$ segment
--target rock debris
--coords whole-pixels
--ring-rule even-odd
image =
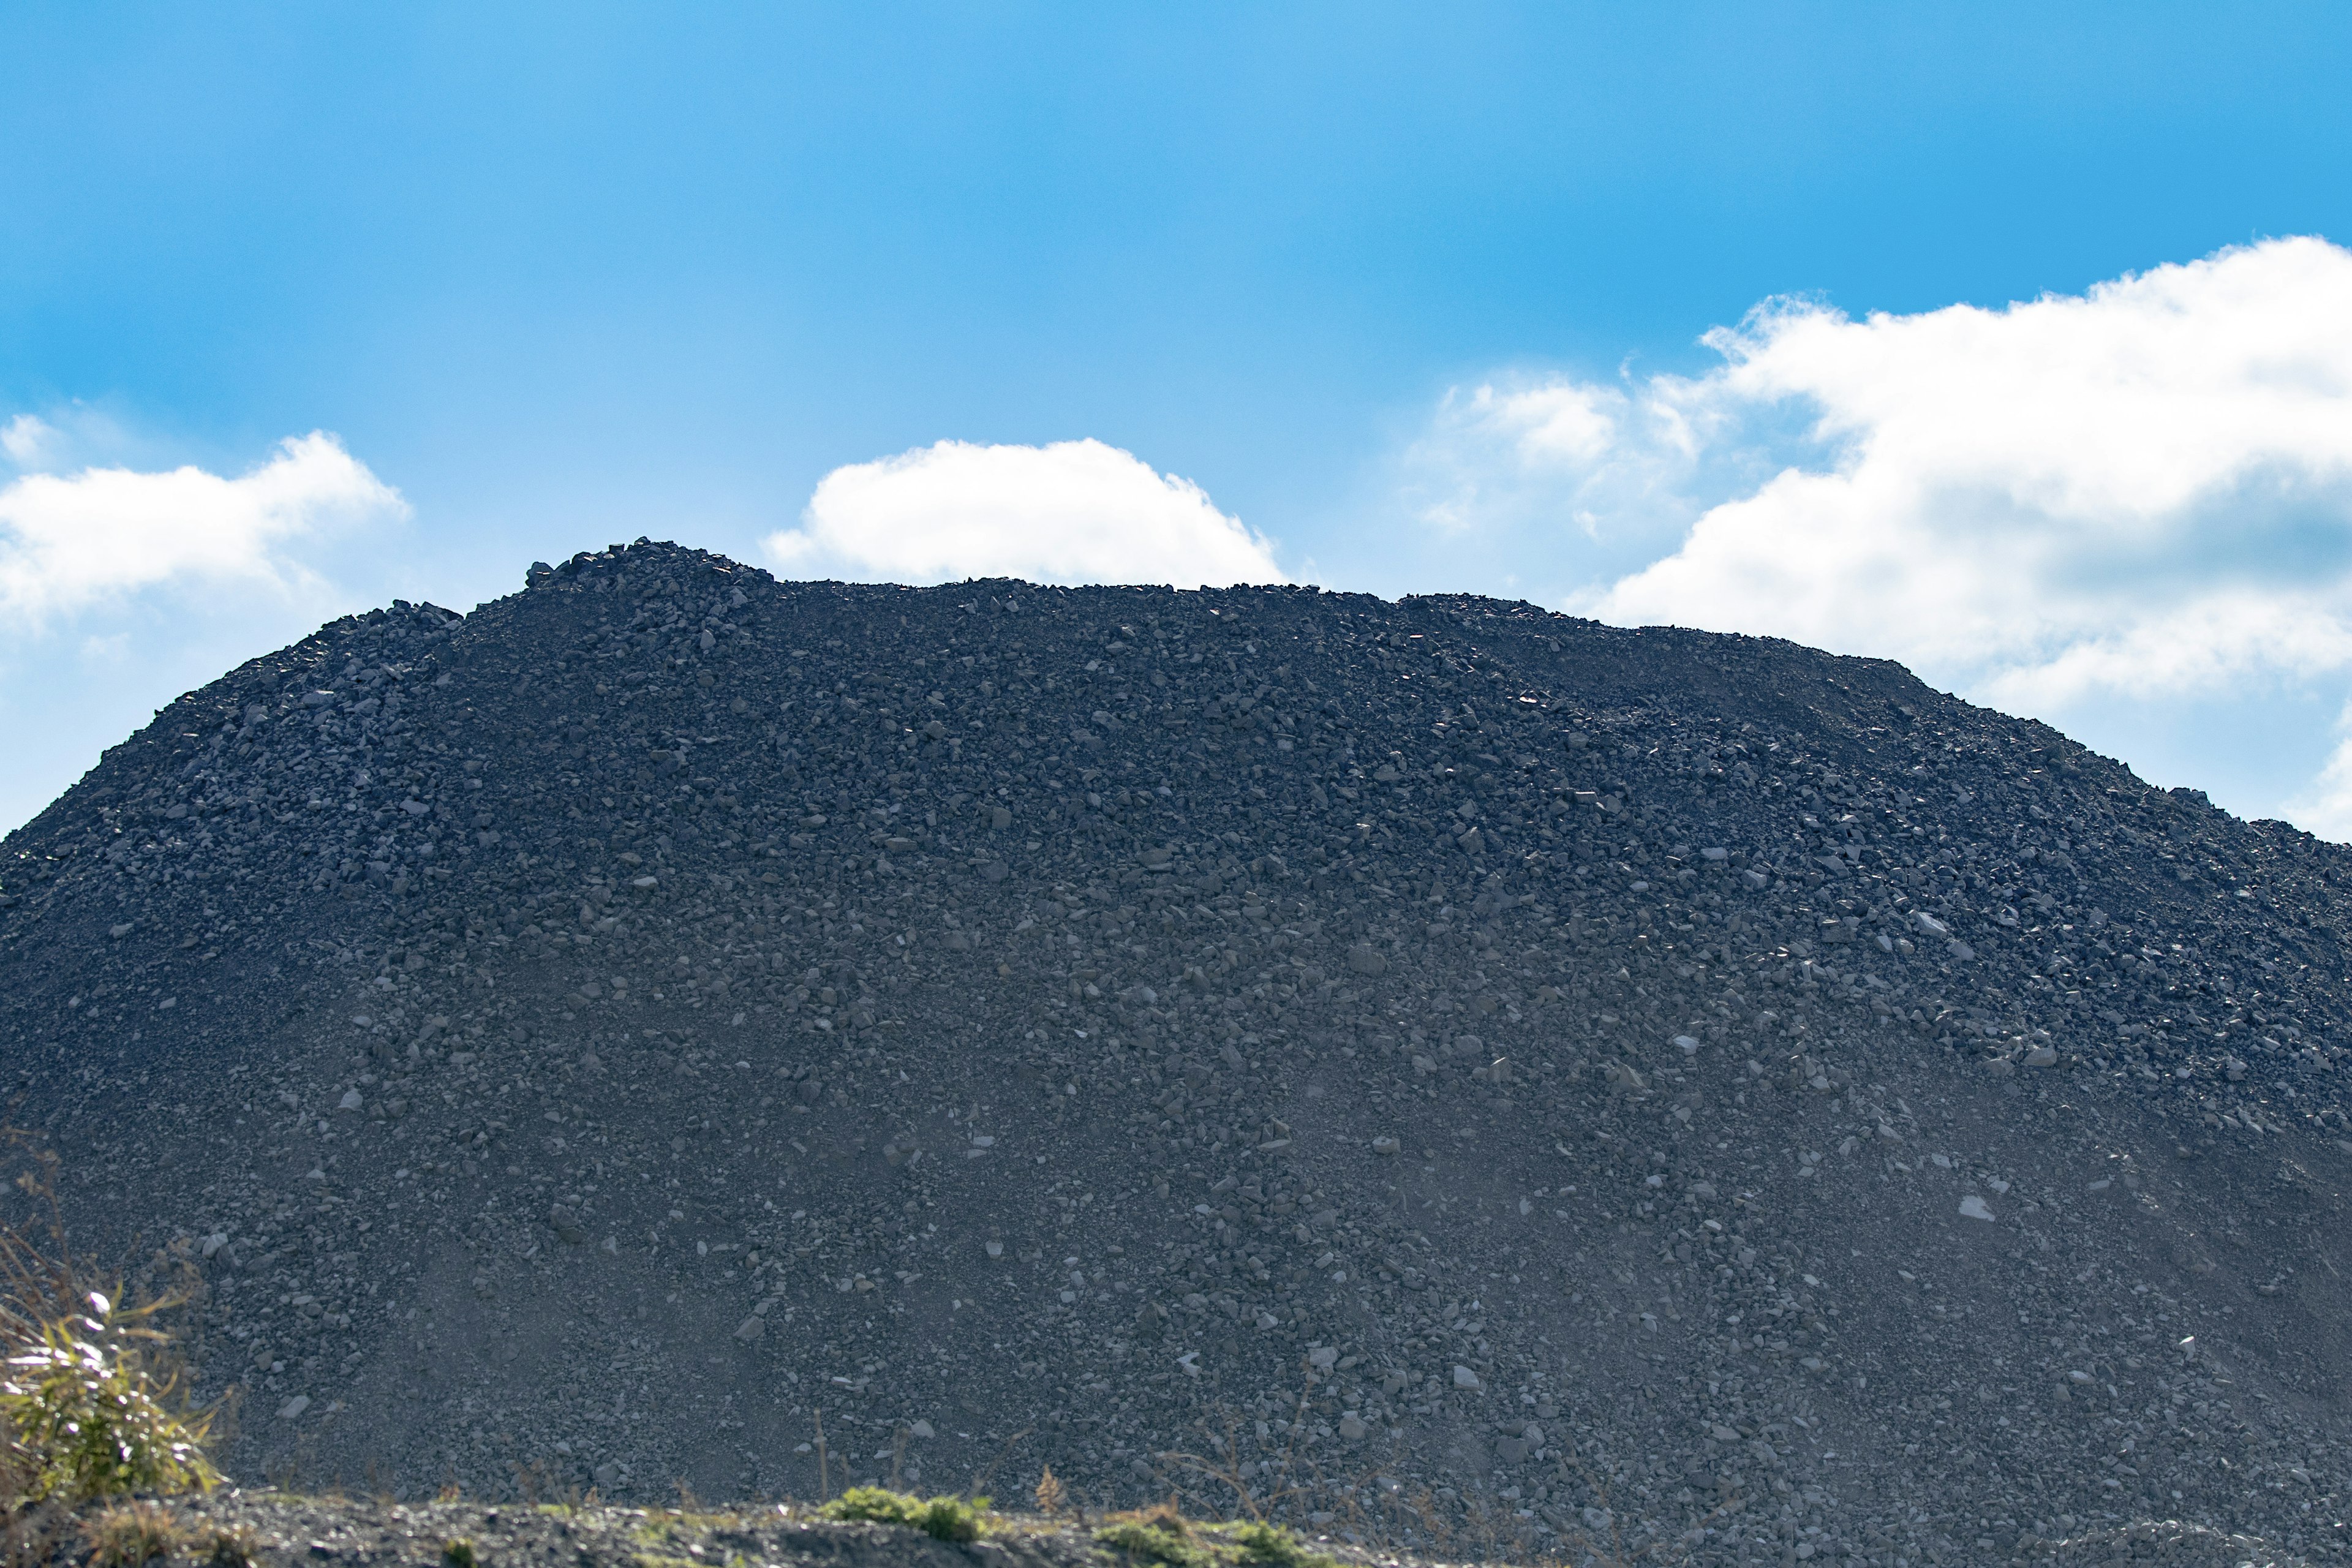
[[[1899,668],[1755,638],[1604,627],[1509,603],[1323,593],[788,584],[709,553],[646,541],[574,558],[468,616],[405,602],[336,623],[177,700],[6,844],[0,864],[0,1030],[17,1121],[58,1152],[68,1219],[149,1289],[179,1288],[201,1392],[239,1397],[233,1474],[470,1495],[814,1496],[820,1412],[830,1480],[1024,1487],[1044,1463],[1097,1503],[1143,1501],[1210,1471],[1307,1525],[1340,1530],[1381,1510],[1496,1523],[1542,1551],[1609,1535],[1709,1562],[2009,1562],[2068,1540],[2253,1541],[2269,1562],[2345,1554],[2346,851],[2146,784],[2054,731],[1931,692]]]

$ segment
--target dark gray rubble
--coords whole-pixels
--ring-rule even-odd
[[[2006,1562],[2062,1540],[2255,1537],[2276,1561],[2343,1556],[2347,1482],[2345,850],[2145,784],[2053,731],[1933,693],[1899,668],[1758,639],[1611,628],[1495,601],[1319,593],[789,584],[707,553],[646,542],[574,560],[468,616],[406,604],[338,623],[177,701],[5,846],[0,1031],[26,1124],[61,1153],[70,1218],[152,1286],[186,1282],[202,1389],[240,1398],[233,1473],[431,1493],[814,1494],[819,1410],[830,1477],[1025,1491],[1045,1463],[1099,1503],[1246,1486],[1327,1531],[1475,1519],[1547,1550],[1603,1538],[1718,1562]]]

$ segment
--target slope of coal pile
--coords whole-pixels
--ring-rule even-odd
[[[1045,1462],[1097,1503],[1239,1484],[1317,1524],[1412,1539],[1467,1516],[1553,1547],[1599,1532],[1709,1560],[2007,1561],[2041,1541],[2170,1519],[2259,1535],[2285,1555],[2341,1555],[2347,1480],[2344,850],[2150,787],[2057,734],[1929,691],[1898,668],[1740,637],[1615,630],[1487,600],[967,584],[928,591],[784,583],[701,552],[645,542],[577,559],[467,617],[406,605],[339,623],[178,701],[7,844],[0,987],[19,1119],[59,1151],[68,1217],[153,1283],[186,1278],[202,1389],[243,1392],[232,1471],[491,1495],[594,1484],[605,1496],[800,1494],[852,1479],[1025,1489]]]

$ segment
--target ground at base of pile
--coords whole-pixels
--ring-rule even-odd
[[[12,1568],[53,1564],[91,1568],[325,1568],[331,1564],[400,1564],[425,1568],[500,1568],[531,1563],[584,1568],[882,1568],[886,1565],[986,1563],[991,1568],[1129,1568],[1188,1560],[1131,1547],[1171,1532],[1204,1546],[1198,1560],[1238,1568],[1281,1562],[1294,1568],[1403,1568],[1484,1561],[1473,1552],[1427,1557],[1375,1551],[1332,1539],[1301,1539],[1261,1527],[1183,1521],[1171,1532],[1165,1511],[1049,1518],[990,1513],[978,1540],[965,1545],[935,1539],[914,1527],[829,1519],[817,1506],[792,1503],[735,1508],[639,1509],[606,1506],[395,1502],[228,1489],[208,1494],[27,1513],[0,1522],[0,1557]],[[2026,1540],[1991,1557],[1965,1553],[1944,1561],[2072,1565],[2126,1559],[2209,1568],[2294,1568],[2324,1559],[2276,1552],[2260,1540],[2174,1521],[2141,1521],[2087,1530],[2060,1541]],[[1601,1568],[1626,1562],[1598,1543],[1527,1561]],[[1703,1542],[1691,1551],[1643,1552],[1637,1560],[1654,1564],[1724,1560]],[[1249,1538],[1282,1536],[1278,1555],[1267,1558]],[[1794,1544],[1749,1562],[1797,1562]]]

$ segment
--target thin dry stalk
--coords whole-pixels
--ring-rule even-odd
[[[1035,1428],[1032,1426],[1025,1426],[1006,1438],[997,1453],[984,1468],[975,1474],[965,1496],[968,1500],[988,1494],[993,1475],[1010,1455],[1014,1447],[1031,1435]]]

